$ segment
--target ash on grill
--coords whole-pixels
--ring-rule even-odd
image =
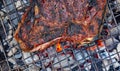
[[[115,71],[120,70],[120,54],[120,20],[119,22],[120,16],[120,1],[118,0],[114,0],[108,1],[108,7],[109,9],[107,14],[105,20],[102,33],[101,32],[102,37],[101,40],[97,41],[92,44],[89,45],[93,45],[92,46],[79,49],[74,49],[71,47],[75,47],[77,46],[73,46],[72,43],[68,42],[60,43],[60,49],[62,50],[56,51],[56,46],[53,46],[44,51],[31,53],[26,53],[20,50],[19,45],[15,40],[13,37],[13,34],[16,28],[16,26],[20,18],[24,11],[25,7],[29,5],[29,1],[27,0],[5,0],[2,2],[1,0],[0,5],[0,29],[0,70],[3,71],[7,71],[8,69],[12,71],[55,71],[98,71]]]

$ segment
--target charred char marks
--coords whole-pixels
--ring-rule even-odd
[[[50,32],[50,27],[48,26],[44,26],[43,34],[45,32]]]
[[[68,28],[67,32],[69,36],[73,36],[71,35],[82,33],[82,31],[81,33],[82,27],[80,25],[72,23],[70,23],[68,27]]]
[[[92,32],[96,31],[94,29],[95,26],[94,25],[90,25],[89,28],[90,31]]]
[[[27,25],[26,30],[30,31],[32,27],[31,25],[27,24],[26,27]]]
[[[88,0],[88,2],[90,6],[94,6],[98,5],[97,0]]]
[[[55,20],[56,16],[56,14],[55,10],[56,6],[52,6],[52,9],[50,10],[51,14],[53,20]]]
[[[46,42],[50,40],[50,33],[46,33],[42,35],[42,37],[44,40]]]
[[[98,25],[101,25],[102,21],[101,19],[97,18],[96,19],[98,23]]]
[[[59,22],[61,22],[65,20],[63,13],[64,13],[62,9],[60,9],[59,12]]]
[[[53,30],[46,33],[41,34],[43,35],[42,38],[43,38],[45,42],[47,42],[58,37],[62,36],[62,35],[64,32],[64,28],[57,28]]]
[[[21,33],[22,33],[24,32],[20,29],[19,33],[20,32],[19,34],[18,32],[18,37],[22,39],[22,37]]]
[[[44,26],[44,22],[43,21],[39,21],[39,23],[35,26]]]
[[[64,32],[64,28],[59,28],[61,29],[56,28],[58,29],[55,29],[55,31],[53,31],[50,33],[52,38],[52,39],[62,36],[62,35]]]
[[[27,42],[26,41],[26,45],[30,48],[33,48],[35,46],[30,44],[32,43]]]

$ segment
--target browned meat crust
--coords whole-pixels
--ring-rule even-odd
[[[31,0],[31,4],[30,7],[28,7],[26,11],[22,16],[22,18],[14,35],[16,40],[20,43],[21,49],[24,51],[33,52],[39,50],[43,50],[59,42],[67,41],[74,42],[74,44],[78,44],[77,43],[82,45],[84,43],[88,43],[85,41],[91,41],[98,33],[99,24],[101,23],[102,16],[106,2],[106,0],[35,0],[33,1]]]

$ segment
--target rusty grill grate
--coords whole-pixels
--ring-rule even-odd
[[[61,48],[64,49],[60,52],[57,52],[55,48],[55,46],[53,46],[42,52],[26,53],[22,51],[19,47],[19,45],[15,40],[13,36],[13,35],[20,20],[21,16],[24,12],[27,6],[29,6],[29,0],[1,0],[0,3],[0,71],[8,71],[6,70],[13,71],[119,71],[120,69],[120,45],[120,1],[118,0],[109,0],[107,5],[108,7],[106,16],[104,20],[105,20],[103,27],[102,34],[101,32],[102,38],[100,39],[100,43],[96,43],[96,41],[92,42],[94,43],[89,44],[89,47],[84,47],[80,49],[76,49],[72,48],[74,46],[67,45],[65,45],[70,43],[61,43],[61,45],[67,47],[65,48]]]

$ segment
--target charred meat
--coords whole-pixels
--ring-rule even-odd
[[[30,6],[26,9],[26,11],[22,16],[21,20],[18,25],[18,27],[14,35],[16,40],[19,42],[21,47],[23,51],[33,52],[39,50],[43,50],[59,42],[68,41],[72,42],[75,44],[81,44],[90,42],[98,33],[98,29],[100,24],[101,24],[102,16],[106,3],[106,0],[33,0],[35,1],[30,0],[31,2]]]

